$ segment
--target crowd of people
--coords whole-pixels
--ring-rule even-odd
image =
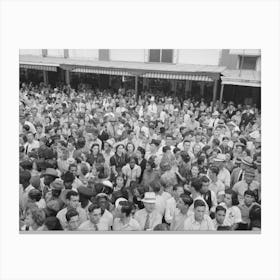
[[[19,92],[19,112],[20,116],[19,141],[19,231],[50,231],[54,230],[75,231],[159,231],[261,230],[261,116],[260,109],[250,105],[236,104],[232,102],[209,104],[202,98],[198,100],[191,99],[181,100],[175,96],[167,97],[146,94],[137,96],[133,90],[97,90],[91,91],[81,88],[76,90],[68,86],[53,88],[43,84],[36,85],[22,83]]]

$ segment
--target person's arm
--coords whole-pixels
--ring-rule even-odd
[[[211,192],[212,206],[210,210],[210,212],[214,212],[215,214],[215,210],[217,205],[217,199],[216,195],[212,190]]]
[[[234,223],[231,227],[231,230],[235,230],[239,227],[239,223],[243,222],[242,221],[242,217],[240,209],[237,207],[235,207],[234,219]]]
[[[231,180],[230,173],[227,169],[226,177],[225,175],[225,180],[224,184],[226,189],[229,189],[230,187],[230,182]]]
[[[171,201],[167,201],[165,213],[165,217],[164,215],[166,222],[170,224],[172,221],[174,213],[173,208],[170,202]]]
[[[209,216],[208,223],[208,230],[215,230],[214,224],[211,218]]]

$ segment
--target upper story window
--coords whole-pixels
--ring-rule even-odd
[[[256,70],[257,60],[257,56],[239,56],[239,69],[250,70]]]
[[[42,55],[43,57],[47,57],[48,53],[48,50],[46,49],[42,49]]]
[[[169,63],[173,63],[173,50],[171,49],[150,49],[149,52],[149,62],[156,62]]]
[[[109,61],[109,49],[99,49],[99,60],[104,61]]]

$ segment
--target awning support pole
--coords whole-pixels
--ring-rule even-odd
[[[70,72],[71,71],[67,70],[65,72],[65,80],[67,85],[70,85]]]
[[[135,88],[136,100],[138,100],[138,75],[135,75]]]
[[[217,88],[218,80],[215,80],[214,83],[213,89],[213,93],[212,108],[212,113],[214,109],[214,104],[216,103],[217,97]]]
[[[46,84],[47,86],[48,82],[48,72],[45,70],[43,70],[43,78],[44,84]]]
[[[220,109],[221,107],[221,106],[223,99],[224,85],[223,83],[221,86],[220,94],[219,107]]]

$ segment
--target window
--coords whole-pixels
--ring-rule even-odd
[[[42,55],[43,57],[47,57],[48,53],[48,50],[46,49],[42,49]]]
[[[150,49],[149,54],[149,62],[158,62],[169,63],[173,63],[173,50],[171,49]]]
[[[64,49],[64,58],[69,58],[69,49]]]
[[[239,56],[239,69],[250,70],[256,70],[257,57],[255,56]]]
[[[104,61],[109,61],[109,49],[99,49],[99,60]]]

